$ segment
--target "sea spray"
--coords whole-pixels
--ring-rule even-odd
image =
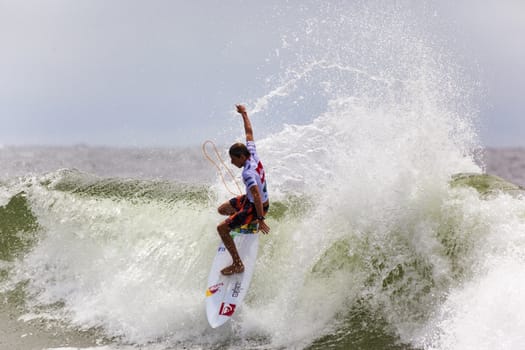
[[[357,300],[375,320],[387,320],[379,338],[391,333],[410,344],[414,335],[440,302],[448,287],[461,277],[464,267],[457,256],[447,256],[454,231],[446,212],[440,212],[451,196],[448,183],[452,174],[460,172],[481,172],[471,157],[478,143],[472,120],[475,110],[470,104],[475,84],[469,85],[457,68],[441,50],[439,41],[421,32],[421,23],[411,17],[400,20],[398,8],[360,7],[351,15],[326,6],[321,12],[329,16],[306,20],[305,30],[294,32],[295,40],[285,40],[285,49],[294,52],[280,83],[266,95],[254,101],[254,111],[271,121],[273,112],[279,116],[296,113],[322,112],[306,125],[289,125],[261,142],[261,153],[270,158],[270,169],[276,178],[270,182],[275,194],[301,193],[313,204],[313,209],[305,212],[301,224],[288,232],[294,242],[281,242],[282,252],[288,252],[290,261],[278,261],[279,271],[266,272],[280,275],[286,282],[281,296],[274,299],[287,307],[285,315],[269,324],[274,345],[285,346],[298,340],[333,331],[339,322],[343,328]],[[322,253],[342,242],[347,242],[349,249],[341,258],[351,260],[339,274],[317,275],[318,283],[310,275],[311,269],[328,257]],[[365,328],[345,331],[353,336],[369,332]],[[257,312],[262,314],[279,311],[265,303],[265,308]],[[357,22],[360,31],[351,30]],[[336,286],[344,286],[338,294]]]

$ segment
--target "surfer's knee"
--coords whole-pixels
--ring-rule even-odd
[[[233,215],[235,212],[235,210],[228,201],[219,206],[218,209],[219,214],[224,215]]]

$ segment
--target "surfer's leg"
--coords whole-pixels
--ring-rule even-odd
[[[233,215],[237,213],[238,211],[242,211],[244,207],[247,202],[246,199],[246,195],[242,195],[232,198],[228,201],[222,204],[218,207],[218,212],[222,215],[232,216]]]
[[[218,210],[219,214],[229,216],[235,214],[236,210],[230,203],[231,202],[225,202],[218,207]]]
[[[228,201],[222,204],[218,207],[218,212],[222,215],[232,216],[233,215],[237,212],[243,209],[243,207],[246,203],[246,195],[242,195],[232,198]]]
[[[244,266],[241,259],[239,255],[233,239],[230,235],[230,228],[227,222],[223,221],[222,223],[218,225],[217,229],[220,236],[226,248],[231,255],[232,256],[233,264],[223,269],[221,272],[224,275],[230,275],[236,273],[240,273],[244,272]]]

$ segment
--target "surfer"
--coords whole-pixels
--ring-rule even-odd
[[[229,154],[231,158],[231,163],[239,168],[243,168],[242,174],[242,178],[246,188],[246,194],[233,198],[219,206],[218,211],[221,215],[230,216],[220,223],[217,227],[218,232],[226,248],[231,255],[233,260],[233,264],[221,270],[222,275],[230,275],[244,272],[244,266],[239,255],[233,239],[230,235],[231,230],[250,223],[254,221],[258,221],[259,229],[265,234],[269,233],[270,228],[265,222],[265,216],[269,208],[269,201],[266,184],[265,174],[263,166],[256,152],[256,148],[253,136],[253,130],[245,106],[241,105],[236,105],[237,111],[242,116],[246,138],[246,145],[242,143],[236,143],[231,146],[229,150]]]

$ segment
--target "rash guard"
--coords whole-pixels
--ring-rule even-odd
[[[246,187],[246,192],[248,199],[251,203],[254,203],[254,199],[252,194],[249,189],[257,184],[261,197],[263,203],[268,202],[268,194],[267,189],[264,169],[262,164],[257,154],[256,150],[255,141],[247,141],[246,146],[249,151],[251,155],[246,161],[243,167],[242,176],[243,181]]]

